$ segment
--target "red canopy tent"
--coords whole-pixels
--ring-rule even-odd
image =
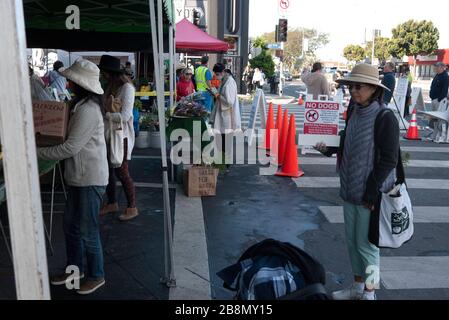
[[[186,19],[184,19],[176,24],[176,48],[178,52],[191,53],[195,52],[208,53],[225,53],[228,49],[228,44],[225,42],[215,38],[200,29]]]

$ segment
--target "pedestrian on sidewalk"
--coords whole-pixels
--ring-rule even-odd
[[[369,242],[369,228],[371,211],[379,210],[380,200],[380,191],[387,192],[391,190],[396,180],[395,169],[399,155],[399,128],[397,120],[392,112],[383,112],[376,129],[375,125],[378,114],[386,107],[383,101],[384,90],[388,90],[385,86],[379,83],[379,76],[377,67],[366,64],[355,65],[350,75],[336,82],[349,86],[352,102],[348,109],[345,130],[341,133],[340,147],[328,147],[323,143],[316,144],[315,148],[328,157],[337,152],[337,162],[340,178],[340,195],[344,202],[344,216],[346,240],[354,278],[354,282],[351,287],[333,293],[333,298],[337,300],[361,299],[366,300],[375,300],[374,289],[380,282],[372,282],[371,276],[373,271],[380,275],[379,259],[379,248]]]
[[[437,62],[434,66],[434,70],[436,74],[432,81],[429,94],[432,101],[432,111],[439,111],[440,104],[443,100],[447,102],[449,83],[449,76],[446,70],[447,66],[442,62]],[[436,138],[438,130],[442,121],[434,118],[430,118],[429,122],[429,126],[433,131],[432,135],[432,140]]]
[[[246,94],[249,95],[252,93],[252,83],[253,71],[249,64],[245,67],[245,69],[242,78],[243,83],[245,83],[246,89]]]
[[[313,99],[317,100],[319,95],[325,95],[329,96],[330,94],[329,86],[328,82],[326,78],[322,72],[322,64],[319,62],[315,62],[312,67],[312,71],[310,72],[306,69],[304,69],[301,76],[301,80],[306,84],[308,94],[313,94]]]
[[[395,72],[395,64],[392,62],[387,62],[383,68],[384,74],[383,78],[381,83],[386,87],[389,89],[384,94],[384,102],[387,106],[388,105],[392,99],[395,88],[396,82],[395,75],[394,70]]]
[[[123,134],[124,157],[120,168],[114,168],[110,163],[109,168],[109,182],[107,188],[107,202],[101,207],[100,215],[119,211],[119,207],[116,194],[116,178],[119,179],[123,187],[127,200],[127,207],[123,213],[119,216],[119,220],[126,221],[134,218],[139,214],[136,205],[135,186],[129,172],[128,161],[131,160],[131,156],[135,140],[135,136],[133,122],[133,111],[135,95],[135,89],[132,83],[125,73],[124,69],[121,68],[119,59],[115,57],[107,55],[102,55],[99,66],[101,73],[108,83],[105,92],[105,102],[104,106],[105,112],[105,123],[111,120],[116,123],[121,123]]]
[[[104,275],[104,264],[98,217],[102,199],[108,180],[108,165],[106,157],[106,145],[104,133],[104,124],[101,110],[103,90],[99,80],[100,71],[96,65],[87,60],[79,59],[69,68],[60,73],[69,80],[69,85],[75,96],[70,102],[71,110],[71,115],[68,126],[67,140],[61,145],[37,149],[38,158],[46,160],[64,160],[65,168],[64,178],[68,186],[67,199],[63,219],[66,246],[67,266],[78,267],[79,277],[70,272],[51,277],[50,281],[54,285],[63,285],[71,281],[86,278],[77,292],[81,294],[90,294],[105,284]],[[84,269],[83,259],[87,261],[87,269]]]
[[[254,86],[258,89],[262,89],[264,84],[264,80],[263,75],[260,69],[255,67],[254,72],[252,79],[252,82]]]
[[[432,81],[429,94],[432,101],[432,111],[437,111],[442,100],[447,98],[448,94],[449,82],[449,76],[446,70],[447,66],[442,62],[438,62],[434,65],[435,67],[435,71],[436,75]]]

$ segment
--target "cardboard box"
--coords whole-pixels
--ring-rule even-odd
[[[184,171],[184,184],[185,194],[189,197],[216,196],[216,190],[217,178],[219,170],[211,167],[201,166],[194,166]]]
[[[33,116],[36,139],[37,146],[42,147],[62,144],[66,138],[69,116],[69,107],[65,102],[45,101],[35,101],[33,104]]]

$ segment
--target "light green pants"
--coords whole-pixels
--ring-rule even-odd
[[[364,207],[345,202],[344,205],[344,216],[346,240],[353,272],[355,276],[361,276],[365,281],[373,279],[367,279],[373,272],[377,272],[377,278],[379,275],[379,248],[369,242],[368,235],[369,231],[370,211]]]

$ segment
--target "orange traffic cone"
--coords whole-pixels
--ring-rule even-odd
[[[283,122],[280,135],[280,141],[278,151],[278,165],[282,165],[283,163],[286,147],[287,143],[288,131],[288,110],[285,110],[284,113],[283,118]]]
[[[286,145],[285,156],[282,167],[276,174],[278,176],[294,177],[297,178],[304,175],[304,172],[298,168],[298,157],[297,146],[295,142],[296,130],[295,125],[295,118],[293,113],[290,118],[287,142]]]
[[[300,95],[298,101],[298,105],[303,105],[304,103],[304,101],[302,95]]]
[[[277,150],[279,149],[280,139],[280,134],[282,127],[282,109],[281,105],[278,105],[277,117],[276,122],[275,129],[277,130],[278,138],[276,141],[271,141],[271,149]],[[273,156],[277,157],[279,155],[277,154],[271,154],[271,156]]]
[[[415,108],[412,114],[412,118],[410,122],[410,123],[406,136],[404,136],[405,139],[412,140],[421,140],[419,137],[416,114],[416,108]]]
[[[274,117],[273,106],[271,102],[269,105],[269,110],[266,122],[265,135],[265,140],[264,145],[260,146],[261,150],[262,149],[270,150],[271,143],[270,142],[270,135],[271,129],[274,129]]]

